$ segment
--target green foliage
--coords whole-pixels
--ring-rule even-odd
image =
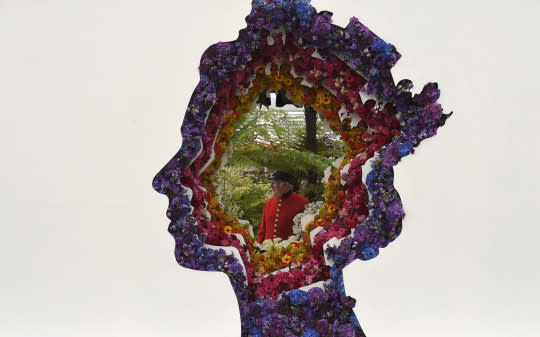
[[[298,180],[307,179],[314,174],[321,178],[324,171],[340,153],[344,153],[344,147],[341,141],[331,133],[325,132],[322,127],[322,123],[318,123],[317,141],[321,150],[318,154],[305,150],[305,123],[303,119],[291,119],[285,111],[270,109],[266,111],[256,111],[244,114],[236,124],[237,133],[232,138],[234,153],[228,164],[235,166],[250,166],[258,168],[265,168],[269,171],[274,171],[280,169],[290,172],[296,176]]]
[[[300,133],[304,126],[303,120],[290,118],[285,111],[272,109],[266,111],[258,110],[242,115],[235,125],[236,132],[232,140],[235,151],[242,151],[244,146],[256,145],[263,146],[276,150],[291,149],[303,150],[299,145],[302,143],[302,134]]]
[[[244,147],[244,151],[235,153],[228,163],[234,166],[245,165],[260,168],[266,168],[271,172],[278,169],[287,171],[295,175],[299,180],[307,178],[311,172],[323,172],[326,167],[332,163],[326,158],[310,152],[290,149],[277,151],[272,150],[265,147],[254,144],[249,146]]]
[[[325,130],[323,122],[319,120],[317,123],[317,133],[318,153],[319,155],[332,161],[344,155],[345,151],[345,145],[338,135],[330,131]]]
[[[236,132],[232,137],[233,149],[233,154],[225,166],[216,173],[216,182],[220,189],[221,202],[226,212],[240,219],[248,220],[252,226],[256,236],[260,223],[264,204],[270,193],[268,177],[270,173],[276,170],[284,170],[294,174],[298,182],[309,181],[309,184],[302,184],[298,192],[312,201],[322,200],[324,186],[320,181],[326,168],[337,158],[344,154],[344,146],[339,137],[332,133],[324,130],[322,121],[317,122],[317,136],[318,154],[305,150],[305,137],[306,133],[304,118],[291,118],[286,111],[270,109],[266,111],[259,110],[244,114],[236,123]]]
[[[303,185],[298,189],[298,193],[304,196],[306,196],[310,202],[322,201],[323,200],[322,195],[324,193],[325,187],[323,184],[306,184],[308,185]]]
[[[249,221],[253,228],[255,236],[260,225],[265,200],[269,197],[270,185],[267,179],[262,180],[258,175],[252,173],[246,172],[246,169],[240,166],[230,166],[221,168],[215,176],[216,183],[219,187],[219,192],[221,203],[227,213],[239,219],[243,219]]]

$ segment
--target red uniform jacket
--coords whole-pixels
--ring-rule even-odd
[[[280,238],[284,240],[293,234],[292,228],[294,224],[293,219],[298,213],[304,212],[305,205],[309,203],[307,199],[296,193],[290,192],[280,198],[272,197],[265,202],[262,219],[257,238],[257,242],[260,243],[267,239]]]

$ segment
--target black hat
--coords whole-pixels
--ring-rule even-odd
[[[290,173],[285,171],[280,170],[276,170],[269,178],[269,179],[274,180],[278,180],[287,182],[291,184],[291,185],[295,185],[296,180],[294,176]]]

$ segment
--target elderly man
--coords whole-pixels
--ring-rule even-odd
[[[309,202],[307,199],[293,191],[295,181],[295,177],[291,174],[284,171],[278,170],[270,176],[273,196],[265,202],[262,219],[257,238],[257,242],[260,243],[267,239],[271,239],[280,238],[284,240],[293,234],[292,228],[294,224],[292,219],[299,213],[304,212],[304,208]]]

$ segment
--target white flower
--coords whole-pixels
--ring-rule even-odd
[[[315,215],[318,214],[320,209],[324,203],[323,201],[318,201],[311,203],[307,204],[303,213],[300,213],[295,216],[293,220],[294,222],[293,229],[293,233],[297,235],[301,235],[305,230],[306,225],[314,219]]]

